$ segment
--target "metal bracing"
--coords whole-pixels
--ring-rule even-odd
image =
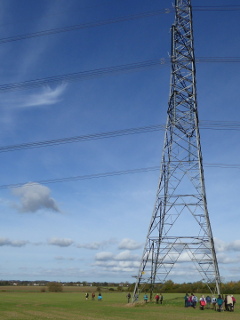
[[[172,27],[171,82],[169,101],[159,183],[153,212],[148,231],[145,245],[133,296],[146,284],[150,284],[150,290],[151,294],[156,283],[164,283],[176,264],[193,263],[201,276],[201,280],[207,283],[213,292],[220,294],[220,277],[207,206],[200,138],[198,124],[198,114],[196,94],[195,61],[193,39],[191,0],[175,0],[175,21]]]

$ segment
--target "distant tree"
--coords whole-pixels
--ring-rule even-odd
[[[57,282],[49,282],[47,286],[50,293],[51,292],[62,292],[63,288],[61,283]]]

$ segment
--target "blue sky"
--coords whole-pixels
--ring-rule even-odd
[[[0,171],[1,185],[23,183],[22,187],[0,189],[0,214],[1,218],[0,239],[1,264],[0,269],[0,279],[82,281],[133,281],[136,274],[153,208],[159,175],[159,171],[57,183],[28,185],[33,182],[156,166],[160,164],[164,131],[132,135],[1,153]],[[52,0],[30,1],[9,0],[0,2],[1,35],[0,40],[1,75],[0,87],[6,84],[15,83],[84,71],[157,59],[167,59],[170,52],[170,28],[174,20],[173,12],[167,13],[172,7],[172,1],[148,0]],[[171,65],[167,64],[134,72],[127,72],[71,82],[63,81],[30,89],[1,92],[0,109],[0,146],[14,145],[29,142],[49,140],[165,123],[168,101]],[[220,272],[224,280],[239,280],[240,245],[239,228],[239,168],[225,168],[205,166],[205,173],[208,207],[218,256]],[[200,120],[221,121],[230,126],[234,120],[239,126],[239,63],[212,63],[197,63],[197,83],[199,114]],[[193,16],[196,57],[239,57],[240,46],[239,11],[194,11]],[[215,130],[211,129],[200,129],[204,164],[240,164],[239,130]],[[2,43],[1,39],[53,29],[108,20],[153,11],[167,12],[150,17],[21,40]],[[192,6],[219,6],[240,5],[240,1],[214,0],[192,0]],[[188,278],[176,270],[171,277],[178,282],[195,280],[193,269]]]

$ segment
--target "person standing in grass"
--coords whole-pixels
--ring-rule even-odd
[[[163,295],[161,293],[159,297],[160,304],[164,303],[163,302]]]
[[[231,296],[229,295],[227,295],[226,298],[226,311],[232,311],[233,301]]]
[[[102,301],[102,296],[100,292],[98,295],[98,301]]]
[[[196,306],[197,302],[198,302],[198,299],[192,292],[192,306],[195,310]]]
[[[217,311],[216,310],[217,304],[217,299],[214,297],[212,297],[212,304],[213,310]]]
[[[192,306],[192,295],[189,295],[188,298],[188,307]]]
[[[185,305],[183,306],[188,307],[188,294],[187,292],[184,298],[185,302]]]
[[[236,298],[232,295],[231,294],[232,300],[232,305],[233,303],[232,310],[233,311],[234,311],[234,307],[236,303]]]
[[[222,306],[224,301],[222,297],[221,296],[220,294],[217,299],[217,301],[218,309],[216,309],[220,312],[223,311]]]
[[[148,301],[148,295],[146,293],[144,296],[144,302],[147,303]]]
[[[95,294],[96,293],[92,292],[92,300],[95,300]]]
[[[138,295],[139,294],[135,293],[134,298],[134,302],[137,302],[138,300]]]
[[[131,294],[129,292],[126,297],[127,297],[128,301],[129,304],[131,298]]]
[[[156,294],[155,298],[157,305],[159,302],[159,297],[160,299],[159,294]]]
[[[199,301],[200,303],[200,309],[203,310],[204,310],[206,303],[206,301],[204,296],[203,294]]]
[[[206,297],[207,309],[210,309],[211,305],[211,297],[209,295]]]

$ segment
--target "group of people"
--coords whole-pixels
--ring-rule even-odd
[[[102,295],[100,292],[98,295],[98,301],[101,301],[102,299]],[[87,301],[89,297],[89,293],[85,293],[85,298]],[[96,293],[92,292],[92,300],[95,300],[95,294]]]
[[[201,310],[204,310],[205,308],[210,309],[212,308],[213,310],[218,311],[234,311],[234,308],[236,301],[235,297],[232,295],[225,295],[225,299],[223,296],[219,295],[218,298],[214,297],[213,295],[212,299],[209,295],[205,297],[202,295],[199,300],[199,306]],[[196,308],[198,301],[198,299],[193,293],[189,294],[187,292],[184,298],[185,302],[185,307],[191,307]]]
[[[225,298],[223,295],[219,295],[217,299],[216,300],[216,306],[215,310],[220,311],[218,312],[225,311],[230,311],[230,312],[234,311],[235,306],[236,302],[236,298],[232,295],[225,295]]]
[[[155,299],[156,303],[159,304],[159,303],[162,304],[163,302],[163,295],[161,294],[156,294]],[[146,303],[148,302],[148,296],[146,293],[143,298]]]
[[[161,294],[156,294],[155,299],[155,300],[158,305],[159,303],[162,304],[163,302],[163,295]],[[149,298],[148,297],[147,293],[145,293],[143,297],[144,302],[147,303]],[[131,298],[131,294],[129,292],[126,297],[127,297],[128,303],[129,303]],[[138,300],[138,294],[135,294],[134,299],[135,302],[139,301]]]
[[[162,304],[163,302],[163,295],[162,294],[158,294],[155,296],[155,300],[158,305],[159,303]]]

